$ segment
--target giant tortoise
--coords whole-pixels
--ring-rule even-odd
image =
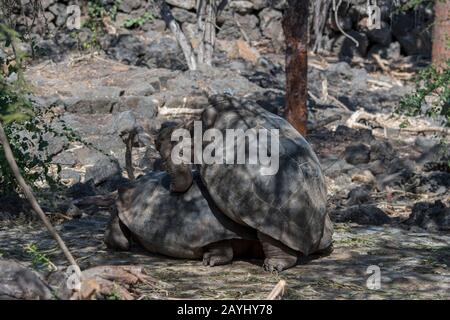
[[[204,163],[197,164],[201,178],[214,202],[221,211],[235,222],[255,229],[265,254],[264,268],[269,271],[281,271],[296,264],[300,256],[306,256],[314,252],[329,251],[332,247],[333,226],[327,213],[327,195],[325,181],[318,158],[306,140],[284,119],[266,110],[255,104],[226,95],[218,95],[210,99],[211,106],[204,111],[201,118],[203,130],[212,128],[220,131],[225,138],[228,130],[246,130],[273,129],[278,130],[279,140],[279,170],[268,175],[267,166],[260,163],[252,164],[248,161],[242,164]],[[173,130],[165,128],[161,131],[158,147],[166,167],[171,174],[172,184],[172,191],[183,192],[193,182],[188,173],[191,169],[187,163],[178,164],[173,161],[171,151],[174,146],[171,136]],[[222,146],[213,152],[223,152],[223,157],[229,150],[227,143],[223,142]],[[249,139],[244,139],[246,156],[249,156]],[[278,141],[268,139],[270,146]],[[242,146],[234,146],[235,153]]]
[[[105,233],[105,242],[109,248],[119,250],[128,250],[132,239],[136,241],[149,251],[177,258],[195,259],[202,258],[205,265],[213,266],[230,263],[234,256],[262,257],[262,251],[254,230],[236,223],[219,211],[209,199],[200,180],[197,175],[193,175],[195,181],[185,193],[171,193],[169,189],[170,178],[166,172],[151,172],[137,180],[130,186],[119,189],[119,198],[117,202],[117,212],[112,216]]]

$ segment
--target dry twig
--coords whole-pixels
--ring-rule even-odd
[[[280,299],[283,295],[285,291],[286,285],[286,281],[284,280],[280,280],[276,286],[275,286],[271,292],[267,297],[267,300],[273,300]]]

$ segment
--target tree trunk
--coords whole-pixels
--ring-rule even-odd
[[[433,31],[433,37],[432,60],[433,64],[437,66],[444,67],[447,60],[450,59],[450,1],[447,0],[443,2],[441,0],[437,0],[435,4],[435,15]]]
[[[307,131],[307,120],[308,116],[307,107],[307,57],[309,0],[288,0],[288,7],[284,12],[282,21],[286,45],[286,106],[285,117],[302,135],[306,135]]]
[[[205,53],[204,62],[208,65],[212,65],[213,54],[215,45],[216,37],[216,19],[217,9],[216,0],[209,0],[206,9],[206,26],[204,42],[205,48]]]
[[[203,64],[204,63],[205,51],[205,40],[204,42],[206,27],[206,2],[209,0],[198,0],[197,3],[197,31],[199,39],[199,41],[197,51],[197,61],[199,65]]]
[[[331,4],[332,0],[316,0],[314,4],[314,15],[313,22],[314,38],[314,42],[313,51],[316,52],[320,51],[322,49],[321,46],[322,37],[328,16],[328,14]]]
[[[165,2],[165,0],[158,0],[157,4],[159,5],[161,15],[167,26],[171,30],[180,46],[185,57],[190,70],[197,70],[197,63],[196,58],[191,45],[184,34],[179,25],[174,18],[168,6]]]

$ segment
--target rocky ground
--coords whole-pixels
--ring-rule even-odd
[[[133,167],[136,175],[160,169],[159,158],[154,146],[155,135],[164,121],[197,117],[208,104],[207,95],[214,93],[227,93],[256,102],[264,108],[281,115],[284,104],[284,56],[275,50],[281,14],[278,9],[256,5],[262,1],[235,1],[240,3],[238,19],[251,24],[256,18],[257,29],[244,25],[244,30],[256,30],[250,42],[231,36],[240,32],[235,23],[223,22],[213,67],[189,72],[174,39],[157,20],[140,29],[105,37],[107,44],[100,50],[63,53],[77,45],[67,33],[40,42],[42,55],[26,68],[26,77],[33,91],[32,99],[35,107],[54,130],[67,133],[69,129],[77,139],[48,135],[49,147],[42,156],[51,159],[55,173],[59,165],[62,186],[53,192],[40,185],[39,199],[83,269],[100,265],[144,265],[146,272],[167,285],[161,287],[140,285],[131,290],[136,299],[217,298],[262,299],[281,278],[287,281],[287,290],[283,298],[292,299],[424,299],[448,299],[450,290],[450,171],[448,165],[450,150],[438,142],[449,132],[423,129],[438,128],[433,120],[419,117],[408,118],[392,113],[402,97],[412,90],[411,76],[421,63],[417,56],[404,57],[400,51],[415,54],[424,49],[414,47],[398,25],[384,26],[390,42],[378,43],[387,37],[360,31],[362,38],[370,39],[363,54],[352,49],[347,58],[332,50],[328,53],[309,57],[309,89],[310,130],[307,138],[320,158],[328,186],[330,215],[335,224],[334,252],[327,256],[307,261],[278,275],[265,273],[261,267],[262,261],[236,261],[231,265],[212,268],[204,267],[200,261],[177,260],[144,252],[137,246],[130,252],[117,253],[107,250],[103,242],[103,235],[115,190],[128,180],[125,165],[125,139],[131,129],[137,133],[132,153]],[[65,271],[66,261],[23,199],[10,196],[0,198],[0,260],[15,259],[25,266],[38,270],[43,278],[51,278],[48,269],[54,265]],[[187,27],[193,8],[182,8],[184,2],[168,1],[173,7],[176,18]],[[381,273],[381,289],[371,291],[366,284],[370,266],[379,266]],[[140,1],[125,1],[119,11],[124,21],[141,9]],[[348,25],[348,32],[357,27],[359,19],[353,19]],[[379,54],[376,59],[365,59],[369,50]],[[49,6],[56,10],[62,4],[49,0]],[[57,29],[58,23],[55,16],[51,20]]]
[[[56,63],[49,61],[29,67],[26,76],[35,89],[35,103],[62,115],[52,123],[57,128],[64,122],[92,146],[53,137],[51,141],[54,162],[62,166],[61,176],[68,189],[52,194],[42,193],[43,204],[83,268],[108,264],[144,265],[148,273],[171,285],[163,290],[141,286],[134,288],[134,295],[144,298],[264,298],[279,279],[286,279],[288,286],[285,299],[336,298],[395,298],[448,298],[450,282],[449,264],[450,235],[448,172],[431,166],[444,159],[433,135],[399,130],[402,119],[392,116],[383,130],[369,121],[351,123],[349,119],[359,107],[375,115],[387,114],[409,88],[406,82],[347,63],[311,57],[310,82],[311,131],[308,137],[320,158],[328,181],[331,214],[335,223],[335,250],[331,255],[307,262],[278,275],[266,274],[261,267],[261,261],[237,261],[228,266],[213,268],[203,267],[200,261],[185,261],[149,254],[136,247],[131,252],[120,253],[108,251],[103,242],[103,233],[109,214],[107,208],[86,204],[90,196],[110,194],[126,179],[124,160],[125,146],[120,135],[130,122],[140,129],[133,155],[135,169],[138,174],[158,169],[158,161],[153,142],[155,133],[164,120],[189,116],[194,118],[206,104],[206,93],[226,91],[256,101],[273,112],[282,113],[283,83],[282,71],[266,77],[258,77],[264,70],[219,68],[208,70],[182,72],[165,69],[151,69],[126,65],[97,54],[71,56],[66,60]],[[26,250],[26,246],[32,244],[55,265],[63,267],[66,262],[38,221],[32,219],[25,204],[22,208],[3,212],[0,230],[1,253],[3,258],[13,258],[42,271],[44,266],[36,262],[36,254]],[[366,268],[374,265],[381,267],[381,290],[368,290]],[[431,125],[425,119],[408,119],[414,123]],[[337,116],[341,119],[325,125],[321,121]],[[323,96],[324,80],[327,84],[328,97]],[[261,83],[261,79],[270,80],[272,84]],[[355,129],[357,124],[368,128]]]

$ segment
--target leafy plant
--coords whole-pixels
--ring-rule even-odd
[[[51,157],[47,154],[50,137],[64,137],[70,142],[78,141],[92,148],[90,144],[86,143],[61,120],[59,115],[54,114],[51,110],[34,110],[29,97],[29,90],[23,76],[22,66],[23,56],[20,51],[16,49],[14,44],[17,38],[16,32],[4,25],[0,24],[0,39],[4,47],[11,50],[12,54],[4,61],[0,61],[2,66],[0,74],[0,118],[20,171],[26,182],[33,187],[39,184],[54,187],[58,184],[58,177],[61,167],[57,165],[56,172],[51,173]],[[19,192],[16,180],[7,162],[2,145],[0,145],[0,194],[10,194]],[[48,123],[47,119],[56,120],[61,124],[61,129],[57,130]]]
[[[0,39],[5,49],[9,49],[13,53],[4,61],[0,61],[3,67],[0,76],[0,120],[3,125],[12,150],[24,178],[30,185],[34,185],[38,181],[44,181],[51,185],[55,185],[55,180],[49,175],[49,161],[43,157],[38,156],[39,152],[43,152],[49,143],[44,138],[45,133],[51,131],[44,123],[41,117],[37,116],[33,111],[26,82],[23,77],[22,64],[24,55],[15,47],[15,42],[17,38],[17,33],[1,23],[0,26]],[[9,167],[5,157],[3,148],[0,144],[0,194],[10,194],[18,191],[15,178]]]
[[[443,118],[444,125],[450,126],[450,60],[448,60],[445,68],[439,69],[432,65],[424,69],[417,74],[415,81],[418,87],[413,93],[407,95],[401,100],[397,111],[410,116],[414,116],[422,114],[435,118]]]
[[[102,18],[105,16],[109,16],[113,20],[115,20],[119,6],[122,1],[116,0],[112,6],[106,6],[102,4],[100,0],[96,0],[94,1],[88,1],[87,8],[88,18],[83,25],[83,26],[88,28],[92,31],[101,30],[103,25]]]
[[[127,19],[124,23],[124,27],[127,28],[133,28],[140,27],[150,20],[151,22],[154,18],[153,14],[151,12],[147,12],[140,16],[135,18],[131,18]]]
[[[416,10],[419,6],[423,5],[431,7],[435,2],[444,2],[448,0],[409,0],[399,6],[396,13],[403,12],[401,11]]]
[[[57,268],[54,264],[48,257],[45,253],[41,252],[38,247],[35,243],[29,243],[24,246],[24,250],[27,254],[31,256],[32,260],[33,267],[36,269],[41,269],[45,268],[49,271],[55,271],[58,269]]]
[[[112,289],[112,290],[109,295],[106,296],[106,300],[122,300],[122,298],[120,294],[118,288],[118,286],[115,282]]]
[[[121,0],[117,0],[111,5],[105,5],[99,0],[93,1],[87,1],[87,19],[83,22],[82,26],[89,29],[92,33],[88,40],[81,44],[82,49],[89,49],[99,47],[99,38],[104,32],[103,17],[108,16],[111,20],[115,20]],[[77,37],[79,31],[75,31],[71,33],[71,37]]]

